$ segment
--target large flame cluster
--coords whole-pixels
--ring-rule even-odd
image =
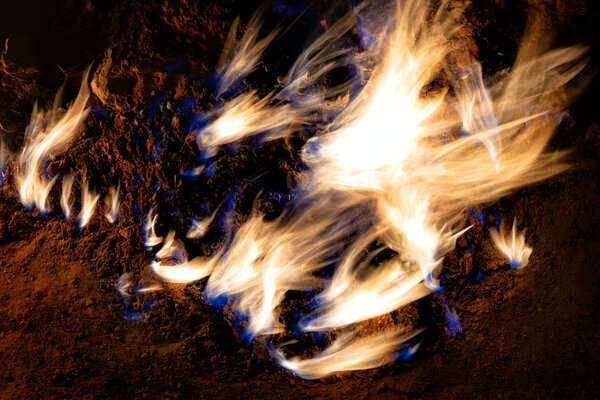
[[[440,288],[438,279],[443,256],[454,248],[456,239],[467,230],[464,215],[469,207],[488,204],[520,187],[564,171],[563,154],[544,151],[556,125],[556,116],[562,105],[552,100],[555,92],[582,70],[583,47],[573,47],[544,52],[531,45],[519,53],[515,66],[490,80],[483,80],[482,69],[457,39],[456,15],[462,10],[433,9],[427,0],[402,1],[376,31],[369,32],[370,43],[359,51],[343,47],[339,39],[355,26],[357,15],[363,21],[373,16],[362,6],[332,25],[307,47],[275,90],[262,98],[253,90],[240,90],[237,84],[254,70],[277,31],[259,39],[260,17],[254,16],[241,39],[236,40],[236,21],[218,69],[220,105],[202,117],[206,122],[196,133],[197,145],[206,158],[216,156],[219,146],[256,134],[268,140],[285,136],[316,115],[327,115],[329,123],[302,147],[302,158],[308,168],[299,182],[294,199],[277,220],[265,221],[258,213],[247,219],[215,256],[189,259],[182,242],[171,232],[164,238],[155,234],[156,209],[150,210],[145,227],[147,248],[162,244],[150,269],[166,282],[185,283],[207,278],[204,295],[210,300],[227,298],[232,310],[248,318],[247,335],[254,336],[271,335],[290,330],[280,317],[278,309],[289,291],[313,292],[312,311],[300,317],[294,329],[298,332],[337,332],[329,347],[309,358],[288,357],[285,346],[270,346],[271,355],[284,367],[305,378],[316,378],[338,371],[372,368],[390,361],[401,343],[416,334],[395,327],[369,335],[359,332],[360,323],[391,312]],[[20,157],[19,188],[23,204],[48,210],[46,197],[53,182],[40,174],[46,160],[63,148],[77,125],[86,117],[84,87],[78,98],[58,124],[51,119],[42,135],[35,119],[30,129],[35,133]],[[525,264],[531,252],[513,226],[512,239],[493,233],[495,242],[511,262]],[[355,79],[333,88],[321,86],[322,78],[338,66],[356,70]],[[206,220],[194,221],[187,238],[201,239],[216,214]],[[118,220],[118,189],[111,189],[109,220]],[[82,185],[83,207],[92,209],[99,198]],[[63,207],[68,215],[71,180],[63,180]],[[443,88],[431,84],[442,76],[447,83]],[[79,222],[84,225],[91,215],[82,211]],[[333,102],[329,99],[346,95],[349,102]]]

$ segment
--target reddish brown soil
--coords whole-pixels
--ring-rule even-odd
[[[47,104],[68,72],[66,99],[74,98],[84,66],[93,61],[98,85],[91,100],[94,110],[76,142],[48,168],[54,172],[80,171],[101,191],[120,179],[123,199],[121,222],[111,226],[99,210],[82,233],[58,214],[42,217],[19,206],[12,182],[0,191],[0,398],[414,398],[597,398],[600,388],[600,267],[600,180],[600,120],[597,115],[599,82],[593,79],[563,122],[551,147],[571,150],[572,170],[545,182],[524,189],[483,211],[491,221],[497,208],[505,222],[517,215],[535,252],[528,267],[515,271],[501,261],[486,238],[487,227],[472,218],[475,246],[472,254],[452,253],[445,262],[445,297],[460,317],[463,332],[447,337],[440,294],[430,296],[413,305],[418,325],[426,327],[425,340],[416,356],[375,370],[341,374],[307,383],[273,364],[257,340],[249,345],[242,342],[226,307],[218,311],[202,300],[202,285],[171,286],[148,311],[142,307],[143,298],[125,306],[115,289],[115,280],[124,272],[143,273],[153,254],[144,251],[141,224],[150,203],[160,209],[159,234],[174,226],[182,237],[190,218],[203,202],[212,209],[234,191],[232,206],[239,221],[247,216],[257,195],[261,211],[275,215],[285,202],[273,194],[289,192],[299,168],[297,150],[307,136],[300,131],[291,139],[257,147],[252,140],[221,152],[213,176],[189,183],[172,177],[197,164],[195,142],[188,136],[189,116],[210,106],[206,87],[231,21],[240,13],[246,20],[259,3],[238,1],[109,2],[48,0],[41,5],[24,0],[0,8],[0,40],[9,39],[0,77],[0,132],[17,151],[35,99]],[[476,38],[476,50],[488,73],[507,67],[513,60],[527,10],[538,9],[547,29],[557,32],[558,44],[589,43],[592,69],[597,68],[598,6],[575,0],[521,1],[477,1],[467,11],[467,21]],[[223,231],[215,225],[203,243],[185,243],[191,253],[208,254],[219,246]],[[143,312],[148,318],[139,322],[128,321],[124,312]],[[162,150],[155,161],[149,155],[158,142]],[[312,24],[303,20],[298,25],[303,36]],[[198,102],[184,110],[184,102],[193,95]],[[59,184],[52,193],[52,206],[57,207]],[[270,74],[258,71],[266,86]]]

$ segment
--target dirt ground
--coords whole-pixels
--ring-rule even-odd
[[[596,399],[600,390],[600,267],[600,164],[599,79],[592,76],[598,65],[600,7],[591,0],[482,0],[468,6],[465,21],[475,38],[474,48],[487,74],[506,68],[513,62],[528,12],[542,17],[541,36],[555,31],[557,45],[583,43],[590,46],[589,83],[568,110],[550,147],[570,150],[571,170],[544,182],[523,189],[482,211],[485,221],[471,217],[473,252],[459,252],[468,245],[463,238],[444,264],[445,291],[426,297],[410,307],[417,325],[426,328],[420,350],[412,357],[374,370],[346,373],[306,382],[274,364],[259,342],[244,343],[227,308],[216,309],[202,299],[202,285],[172,285],[158,295],[138,296],[127,304],[115,290],[115,282],[125,271],[143,277],[153,256],[143,246],[142,224],[150,203],[160,209],[159,235],[176,226],[182,238],[192,215],[206,205],[210,210],[228,198],[239,221],[248,216],[258,195],[258,209],[274,217],[284,206],[301,167],[297,151],[307,138],[306,132],[260,146],[251,139],[220,152],[211,175],[189,182],[180,173],[197,165],[198,149],[187,129],[196,116],[210,107],[209,82],[231,22],[239,14],[245,22],[260,3],[253,1],[69,1],[47,0],[41,3],[26,0],[0,5],[0,132],[14,151],[18,150],[35,101],[47,106],[67,75],[65,100],[74,99],[85,67],[93,62],[92,110],[77,141],[47,167],[53,173],[76,171],[89,178],[101,193],[120,180],[123,196],[121,221],[111,226],[99,210],[81,233],[58,213],[43,217],[21,207],[8,172],[4,176],[8,184],[0,189],[0,399],[47,398],[375,398],[462,399],[545,398]],[[528,267],[515,271],[500,260],[487,239],[487,226],[498,215],[509,223],[516,214],[534,250]],[[333,20],[336,12],[328,14],[331,5],[316,4],[296,25],[299,29],[265,56],[279,59],[273,71],[259,70],[256,77],[267,87],[301,47],[306,35],[321,19]],[[185,242],[190,254],[210,254],[222,243],[222,228],[215,224],[202,242]],[[457,311],[463,332],[447,336],[441,296]],[[286,14],[268,10],[266,27],[275,25]],[[59,185],[51,192],[52,207],[58,211]],[[287,2],[290,11],[302,2]]]

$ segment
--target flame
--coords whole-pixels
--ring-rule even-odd
[[[7,149],[3,139],[0,139],[0,171],[4,169],[4,168],[7,164],[9,159],[9,153],[8,149]]]
[[[281,349],[271,350],[271,354],[283,367],[293,371],[303,379],[314,379],[340,371],[348,371],[374,368],[393,361],[396,357],[389,351],[390,347],[396,347],[420,333],[423,330],[416,330],[405,335],[401,330],[390,330],[385,332],[366,337],[360,338],[352,334],[343,335],[338,338],[323,352],[308,360],[304,360],[296,357],[287,360]],[[369,348],[369,358],[364,357],[364,349]]]
[[[133,288],[135,293],[141,295],[162,290],[161,286],[157,284],[145,286],[140,286],[140,282],[134,287],[132,274],[128,272],[123,274],[118,278],[116,282],[115,287],[117,291],[122,297],[124,302],[128,302],[126,301],[133,296],[128,289]]]
[[[0,186],[4,186],[4,182],[3,173],[5,167],[8,163],[9,162],[10,154],[8,149],[3,138],[1,136],[0,138]]]
[[[110,187],[109,191],[109,195],[106,201],[107,205],[109,209],[108,213],[104,215],[110,223],[118,222],[119,218],[119,209],[120,207],[119,198],[120,182],[115,189],[114,185]]]
[[[239,23],[239,17],[236,18],[232,24],[217,68],[220,76],[218,95],[220,95],[227,91],[232,85],[253,71],[259,64],[262,54],[267,47],[277,34],[279,30],[274,30],[262,39],[258,40],[258,34],[262,25],[260,18],[261,13],[257,12],[252,16],[244,33],[240,41],[236,40],[236,33]]]
[[[283,86],[279,92],[273,92],[259,98],[254,91],[243,92],[205,115],[210,121],[206,126],[196,132],[197,146],[209,157],[215,155],[219,146],[239,140],[245,137],[262,133],[266,141],[286,136],[302,123],[307,122],[310,114],[325,108],[323,99],[341,92],[348,85],[343,85],[337,88],[326,90],[322,88],[311,91],[310,87],[334,68],[343,64],[338,58],[349,51],[332,47],[333,43],[352,27],[352,17],[348,15],[337,22],[320,36],[299,56],[282,82]],[[253,65],[255,55],[261,54],[267,44],[241,41],[244,45],[236,53],[235,61],[242,65]],[[231,68],[238,72],[238,65],[230,64],[227,70]],[[225,76],[221,81],[229,84]]]
[[[521,268],[526,266],[533,250],[526,244],[524,232],[517,233],[517,221],[515,216],[510,234],[501,233],[493,229],[489,232],[496,247],[509,262],[512,268]]]
[[[95,206],[101,195],[97,195],[94,191],[89,189],[89,183],[85,179],[82,183],[81,196],[81,209],[77,219],[79,229],[82,230],[86,226],[90,219],[93,214]]]
[[[218,207],[210,216],[200,220],[192,219],[192,225],[185,236],[190,239],[199,239],[205,235],[210,225],[214,219],[218,211]]]
[[[145,235],[145,239],[144,243],[146,248],[151,248],[163,242],[163,238],[156,235],[155,230],[155,226],[158,215],[156,213],[156,209],[153,205],[149,211],[146,217],[146,222],[143,228]]]
[[[62,184],[61,195],[61,199],[60,203],[66,220],[69,220],[71,217],[71,210],[75,201],[69,201],[74,181],[74,175],[70,174],[63,177]]]
[[[175,239],[175,231],[170,231],[167,235],[160,250],[156,253],[156,258],[161,259],[168,259],[174,262],[179,263],[184,263],[187,259],[187,254],[184,247],[182,242]]]
[[[131,273],[124,273],[117,279],[116,284],[116,290],[117,290],[124,300],[130,297],[132,297],[131,296],[128,289],[132,286],[132,282]]]
[[[246,221],[217,255],[189,260],[182,244],[170,234],[150,269],[167,282],[188,282],[208,277],[204,294],[212,301],[226,297],[234,311],[248,318],[247,332],[250,336],[275,334],[289,329],[278,316],[278,307],[288,291],[317,290],[313,311],[301,317],[297,327],[301,332],[342,331],[328,348],[308,359],[286,357],[283,344],[270,350],[278,363],[302,377],[312,379],[338,371],[370,368],[392,360],[393,351],[412,335],[394,328],[366,336],[359,334],[358,323],[391,312],[440,288],[437,278],[444,255],[454,248],[456,239],[467,230],[464,216],[469,207],[489,203],[520,187],[551,176],[566,169],[562,153],[543,152],[555,128],[555,120],[548,117],[561,110],[554,100],[556,91],[581,71],[585,64],[579,61],[586,49],[573,47],[543,53],[533,46],[523,47],[511,72],[494,78],[494,84],[487,88],[477,62],[448,63],[458,27],[454,15],[441,6],[432,18],[428,0],[403,1],[361,57],[374,65],[364,85],[326,128],[303,147],[302,158],[308,167],[296,191],[296,197],[278,220],[267,222],[258,214]],[[218,110],[218,118],[197,134],[199,148],[215,154],[215,147],[251,134],[275,130],[279,134],[303,119],[306,111],[319,109],[323,102],[303,101],[297,90],[306,84],[307,74],[293,74],[279,93],[259,100],[253,93],[244,93]],[[310,69],[327,71],[348,61],[321,41],[298,59],[297,71],[314,62]],[[425,90],[443,72],[452,83],[452,90]],[[334,40],[349,24],[345,19],[336,29],[322,36]],[[318,274],[324,267],[333,268],[333,276]],[[373,261],[385,250],[388,255],[384,261]],[[281,95],[286,102],[271,103]]]
[[[21,203],[29,209],[37,208],[42,213],[49,213],[51,209],[47,199],[50,191],[55,182],[56,178],[48,178],[44,169],[48,161],[61,153],[67,145],[75,136],[80,125],[89,113],[89,108],[85,108],[90,93],[87,83],[89,68],[84,75],[78,96],[62,117],[57,121],[59,104],[62,92],[62,87],[58,93],[52,108],[49,112],[38,111],[36,104],[33,111],[30,123],[27,129],[24,149],[18,158],[18,171],[16,178]]]

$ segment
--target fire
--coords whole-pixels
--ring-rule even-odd
[[[383,315],[439,289],[438,276],[443,256],[454,247],[456,238],[466,231],[464,214],[468,207],[489,203],[522,186],[544,179],[566,169],[561,153],[543,152],[556,126],[550,114],[561,111],[548,101],[553,92],[579,73],[584,65],[579,60],[586,50],[578,46],[543,53],[530,46],[521,51],[513,69],[487,88],[479,65],[465,53],[460,60],[472,60],[451,68],[447,62],[457,28],[453,15],[442,6],[431,19],[429,2],[417,0],[398,5],[392,20],[374,35],[376,42],[359,56],[374,65],[366,83],[326,128],[303,147],[302,156],[309,168],[297,190],[296,198],[279,219],[266,223],[259,214],[246,221],[218,254],[209,258],[170,257],[170,262],[153,261],[152,271],[168,282],[188,282],[208,277],[205,293],[209,300],[228,299],[234,311],[248,317],[247,332],[250,336],[275,334],[289,329],[278,318],[278,307],[288,291],[315,290],[314,310],[300,318],[297,328],[302,332],[343,331],[325,350],[309,359],[285,357],[285,346],[273,347],[270,352],[281,365],[304,378],[316,378],[338,371],[370,368],[391,361],[394,350],[412,335],[395,329],[360,337],[355,324]],[[250,135],[266,132],[268,138],[283,135],[294,122],[301,122],[309,104],[312,111],[324,108],[323,95],[311,96],[312,103],[298,100],[299,87],[307,87],[306,82],[288,78],[280,92],[289,100],[279,104],[272,95],[259,99],[252,93],[243,93],[217,111],[218,117],[197,133],[198,148],[214,156],[217,146]],[[301,56],[294,68],[327,70],[348,62],[343,51],[330,49],[320,38]],[[452,81],[452,90],[425,90],[442,71]],[[323,36],[334,39],[347,30],[348,18]],[[180,253],[182,244],[171,239],[163,254]],[[254,56],[262,51],[264,42],[251,53],[247,47],[248,65],[256,65]],[[331,278],[323,278],[317,272],[333,263],[335,267]],[[394,254],[383,262],[373,263],[373,259],[385,249]],[[521,249],[519,262],[526,262],[528,251]],[[305,73],[291,75],[307,78]]]
[[[37,110],[35,105],[30,123],[27,130],[25,146],[18,158],[18,172],[16,177],[21,203],[29,209],[37,208],[42,214],[49,213],[51,209],[47,199],[50,191],[56,180],[55,176],[49,179],[44,169],[48,161],[60,154],[75,136],[82,121],[87,117],[89,110],[86,106],[90,92],[87,84],[88,70],[84,75],[78,96],[63,116],[57,120],[62,88],[58,93],[52,109],[46,113]]]
[[[109,190],[109,195],[106,201],[107,205],[109,209],[108,213],[105,214],[105,216],[110,223],[116,223],[119,219],[119,208],[120,210],[119,196],[120,184],[118,184],[117,187],[111,186]]]
[[[220,78],[218,95],[225,93],[231,86],[254,70],[259,64],[262,54],[269,44],[274,39],[278,32],[274,31],[262,39],[258,40],[258,33],[262,25],[259,11],[252,16],[244,34],[240,40],[236,40],[236,35],[239,23],[239,17],[234,20],[231,27],[217,68]]]
[[[283,80],[283,87],[261,98],[256,96],[254,91],[245,91],[212,110],[205,116],[209,121],[204,127],[196,132],[196,140],[199,148],[208,157],[214,156],[219,146],[236,141],[251,135],[263,134],[266,141],[286,136],[302,123],[307,122],[310,114],[327,108],[322,100],[326,97],[332,96],[343,90],[346,86],[330,89],[319,88],[311,90],[312,85],[334,68],[344,64],[333,61],[349,51],[331,45],[353,26],[352,17],[346,16],[338,21],[319,37],[300,55]],[[221,73],[221,83],[219,95],[228,89],[236,81],[250,72],[257,63],[256,57],[261,55],[266,45],[274,38],[272,33],[257,43],[255,37],[258,28],[255,15],[249,29],[252,39],[247,38],[247,33],[239,43],[231,42],[231,36],[227,41],[226,52],[236,52],[233,61]],[[228,48],[237,44],[236,48]]]
[[[101,195],[97,195],[94,191],[89,189],[89,185],[87,181],[84,180],[82,184],[81,195],[81,210],[77,218],[78,224],[79,229],[82,230],[86,226],[90,219],[93,214],[95,206]]]
[[[163,242],[163,238],[156,235],[155,230],[155,226],[158,216],[156,213],[156,207],[151,207],[146,217],[146,222],[143,228],[145,235],[145,239],[144,243],[147,248],[151,248]]]
[[[0,186],[4,186],[3,170],[8,163],[10,157],[9,152],[5,143],[3,139],[0,138]]]
[[[74,176],[70,174],[63,177],[62,181],[61,198],[61,202],[60,202],[62,210],[66,220],[69,220],[71,217],[71,210],[73,207],[74,202],[69,200],[71,194],[72,188],[74,181]]]
[[[286,359],[280,350],[273,351],[274,358],[284,367],[292,371],[306,379],[313,379],[332,374],[341,370],[347,371],[374,368],[394,360],[394,355],[389,351],[390,347],[398,347],[404,342],[419,334],[419,330],[406,334],[396,330],[389,331],[374,335],[367,338],[361,338],[350,335],[341,336],[328,348],[321,353],[308,360],[303,360],[299,358]],[[369,347],[372,360],[364,358],[364,349]]]
[[[216,215],[218,211],[218,207],[210,216],[200,220],[192,219],[192,225],[185,236],[190,239],[198,239],[204,236],[208,230]]]
[[[471,207],[488,204],[520,187],[565,171],[564,154],[544,152],[557,122],[552,117],[563,106],[552,101],[554,93],[582,70],[585,49],[577,46],[545,52],[526,41],[513,68],[486,86],[480,65],[457,42],[456,12],[442,6],[433,14],[428,0],[411,0],[398,5],[386,24],[371,24],[381,29],[370,33],[371,41],[360,54],[353,54],[337,41],[355,25],[356,15],[345,15],[305,48],[278,87],[264,97],[244,87],[239,93],[231,89],[258,66],[263,52],[278,33],[278,29],[259,40],[260,18],[255,14],[242,38],[236,41],[237,19],[232,27],[218,71],[217,106],[202,117],[203,124],[195,124],[197,145],[206,158],[215,156],[220,146],[260,133],[267,140],[285,136],[302,124],[322,116],[325,126],[302,148],[302,158],[307,167],[290,203],[279,218],[268,222],[255,213],[228,237],[226,244],[214,256],[189,259],[185,246],[172,230],[163,238],[154,231],[158,216],[155,206],[149,209],[144,227],[146,249],[163,244],[149,268],[166,282],[184,283],[206,278],[205,295],[210,302],[228,301],[233,311],[248,318],[246,334],[251,337],[292,331],[279,315],[279,308],[290,290],[313,293],[312,310],[300,316],[294,329],[300,333],[333,332],[335,337],[329,346],[311,358],[289,357],[285,344],[269,346],[272,356],[284,367],[309,380],[340,371],[371,368],[389,362],[400,345],[420,332],[391,328],[373,334],[360,329],[361,323],[394,311],[440,288],[438,278],[443,257],[454,248],[456,239],[466,231],[465,214]],[[17,182],[22,203],[43,213],[49,212],[48,195],[56,179],[46,175],[44,168],[73,138],[89,110],[85,107],[89,95],[86,72],[78,97],[61,119],[57,120],[58,101],[48,114],[34,110],[25,146],[18,160]],[[510,238],[492,232],[493,241],[514,266],[525,266],[531,253],[522,234],[516,235],[516,219]],[[78,224],[81,230],[87,225],[100,198],[83,179]],[[320,80],[336,67],[350,67],[361,73],[349,82],[333,88],[322,87]],[[70,197],[74,176],[64,176],[60,203],[67,220],[71,217],[73,204]],[[107,199],[109,223],[119,219],[119,186],[113,186]],[[206,219],[194,222],[186,238],[202,238],[215,217],[216,211]],[[117,281],[117,289],[126,299],[134,286],[128,273]],[[461,331],[457,313],[446,306],[446,313],[456,331]],[[434,80],[443,74],[451,87],[435,88]],[[370,17],[363,6],[354,10],[362,20]],[[139,294],[160,289],[159,285],[138,289]],[[348,102],[330,102],[336,96],[345,96]],[[0,146],[0,167],[4,165],[5,152]],[[205,167],[199,166],[189,174],[198,176]]]
[[[493,241],[497,248],[508,261],[513,268],[521,268],[526,266],[533,250],[526,244],[524,232],[517,233],[517,221],[515,216],[510,234],[501,233],[495,230],[491,230],[490,233]]]

